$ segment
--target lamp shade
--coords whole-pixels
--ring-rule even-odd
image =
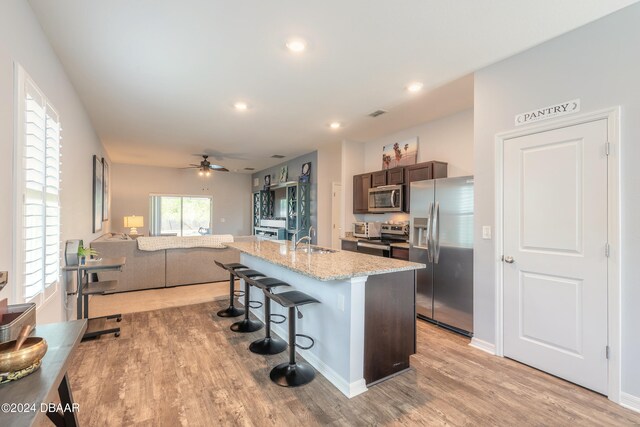
[[[135,228],[144,226],[144,217],[140,216],[125,216],[124,219],[124,227]]]

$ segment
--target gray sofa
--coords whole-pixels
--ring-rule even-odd
[[[118,284],[116,292],[120,292],[224,281],[229,280],[229,273],[215,265],[214,261],[219,261],[223,263],[239,262],[239,252],[231,248],[217,249],[211,248],[170,249],[155,251],[139,251],[136,240],[120,235],[107,234],[91,242],[91,247],[97,251],[100,257],[126,257],[126,263],[121,272],[103,272],[98,275],[98,280],[117,280]],[[251,236],[234,237],[234,241],[242,241],[253,240]]]

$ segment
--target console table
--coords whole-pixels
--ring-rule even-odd
[[[73,321],[52,324],[38,325],[35,331],[35,335],[44,338],[48,345],[48,350],[43,359],[41,367],[35,372],[24,378],[8,383],[0,384],[0,402],[7,404],[26,404],[33,405],[32,410],[12,411],[0,411],[0,426],[35,426],[44,414],[57,426],[78,426],[76,412],[68,410],[61,412],[56,410],[56,406],[51,407],[47,404],[54,402],[56,393],[58,393],[62,408],[75,408],[67,375],[67,367],[74,351],[80,342],[87,327],[87,321],[82,319]]]

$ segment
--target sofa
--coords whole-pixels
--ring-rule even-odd
[[[125,235],[117,234],[106,234],[93,241],[90,246],[97,251],[99,257],[126,257],[126,263],[121,272],[104,272],[98,273],[98,280],[117,280],[118,284],[115,292],[121,292],[215,282],[229,280],[229,275],[227,271],[214,264],[216,260],[224,263],[239,262],[240,256],[237,250],[225,247],[221,248],[200,247],[184,248],[170,248],[158,250],[139,250],[137,241]],[[252,236],[234,237],[234,241],[241,241],[254,240]]]

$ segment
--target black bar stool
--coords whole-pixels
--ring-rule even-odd
[[[218,261],[215,261],[215,264],[222,268],[230,272],[229,289],[229,307],[223,310],[218,311],[217,314],[220,317],[237,317],[243,315],[245,312],[245,310],[234,306],[234,297],[238,296],[239,297],[243,295],[243,291],[235,291],[235,279],[237,276],[235,270],[242,269],[247,269],[249,268],[239,263],[232,263],[224,264]]]
[[[242,270],[238,270],[234,270],[237,276],[245,281],[244,298],[245,308],[243,320],[233,323],[230,327],[231,330],[235,332],[245,333],[254,332],[261,329],[264,326],[262,322],[250,319],[249,314],[249,308],[260,308],[263,304],[259,301],[250,301],[249,299],[250,291],[249,293],[250,279],[261,277],[265,277],[263,273],[250,269]]]
[[[302,362],[296,362],[295,349],[297,347],[305,350],[314,347],[315,341],[310,336],[302,334],[296,334],[295,322],[296,322],[295,310],[298,310],[298,318],[303,318],[302,314],[297,307],[312,303],[320,303],[316,299],[299,291],[288,291],[276,294],[270,293],[265,293],[265,296],[272,300],[289,309],[289,316],[288,320],[289,324],[289,361],[278,365],[271,370],[270,375],[271,380],[277,384],[284,387],[295,387],[307,384],[313,380],[315,376],[315,371],[309,364]],[[309,339],[312,343],[308,346],[302,346],[296,343],[296,337],[303,337]]]
[[[271,289],[283,286],[290,286],[288,283],[269,277],[254,279],[245,279],[253,286],[262,289],[265,295],[264,302],[265,337],[255,341],[249,347],[250,351],[257,354],[268,355],[279,354],[287,348],[287,343],[280,338],[271,336],[271,323],[283,324],[286,319],[283,315],[271,313],[271,299],[268,298],[267,293],[272,293]],[[280,321],[273,320],[274,317],[281,318]]]

